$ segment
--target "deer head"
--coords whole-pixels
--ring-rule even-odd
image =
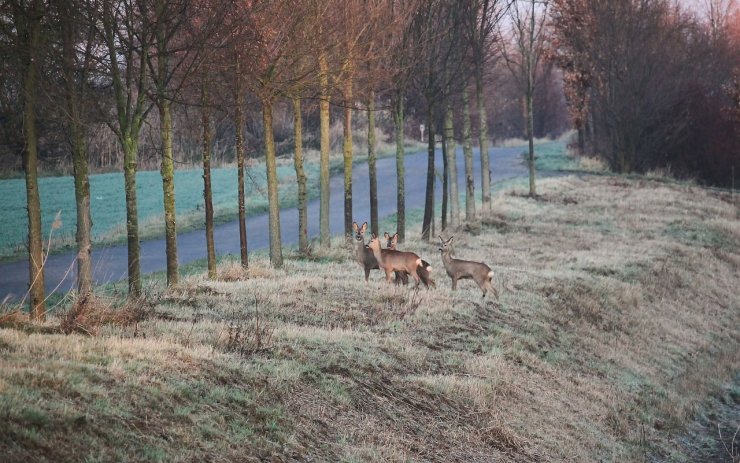
[[[454,235],[447,240],[445,240],[440,236],[439,235],[440,243],[439,247],[438,249],[444,254],[451,252],[452,246],[452,242],[454,238]]]
[[[398,233],[397,233],[392,236],[388,233],[386,232],[384,233],[384,237],[386,240],[386,249],[396,250],[397,248],[398,237]]]
[[[364,246],[364,234],[367,229],[367,222],[364,222],[362,226],[360,227],[358,226],[356,222],[353,222],[352,226],[355,234],[355,239],[357,242],[361,242]]]

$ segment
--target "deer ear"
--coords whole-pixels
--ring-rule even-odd
[[[367,222],[364,222],[361,228],[361,231],[364,233],[366,231],[367,227]]]
[[[454,238],[454,235],[450,237],[447,241],[447,243],[451,243]]]
[[[377,235],[374,233],[372,233],[371,236],[372,239],[377,239]]]
[[[390,238],[390,236],[388,232],[384,232],[384,236],[386,240]]]
[[[356,222],[353,222],[352,227],[353,231],[357,232],[358,228],[358,226]]]
[[[440,241],[444,243],[446,241],[440,236],[442,235],[438,235],[438,236],[440,240]]]
[[[393,237],[392,239],[392,243],[395,244],[397,243],[399,235],[398,234],[397,232]]]

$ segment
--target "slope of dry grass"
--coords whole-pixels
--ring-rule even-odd
[[[705,399],[729,383],[740,368],[740,296],[740,229],[736,208],[726,199],[691,186],[637,179],[568,177],[541,181],[543,196],[535,201],[510,190],[495,199],[495,214],[456,231],[456,256],[485,260],[494,270],[501,301],[482,300],[475,284],[466,280],[452,293],[435,245],[403,244],[432,263],[439,289],[418,292],[387,286],[377,271],[366,287],[360,269],[336,241],[334,251],[308,259],[289,259],[284,270],[272,270],[258,258],[247,273],[225,263],[216,282],[194,275],[172,290],[155,292],[126,324],[100,323],[94,336],[59,333],[64,313],[42,326],[30,326],[14,314],[10,328],[0,329],[0,453],[9,461],[113,460],[162,461],[690,461],[691,450],[678,444]]]

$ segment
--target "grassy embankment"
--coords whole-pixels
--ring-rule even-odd
[[[334,250],[310,260],[288,259],[285,270],[271,270],[264,259],[255,258],[247,274],[232,264],[222,263],[219,282],[192,275],[171,291],[151,286],[146,304],[110,312],[59,313],[42,326],[28,325],[20,315],[6,316],[0,334],[0,452],[7,461],[115,460],[210,461],[294,460],[345,461],[642,461],[648,457],[691,462],[694,454],[679,440],[705,400],[714,394],[739,403],[738,383],[740,332],[740,226],[729,198],[684,184],[606,176],[579,178],[571,176],[540,181],[541,199],[523,198],[524,183],[511,185],[495,199],[493,214],[456,232],[457,256],[485,260],[494,270],[501,301],[482,300],[473,282],[464,282],[452,293],[435,247],[412,240],[404,246],[432,262],[438,289],[416,293],[387,286],[376,271],[366,287],[361,270],[336,240]],[[59,334],[60,327],[77,333]],[[418,224],[409,235],[419,236]],[[103,298],[99,305],[116,304]]]
[[[119,173],[91,174],[91,208],[93,224],[93,243],[97,246],[124,243],[126,238],[124,189],[123,174]],[[58,211],[61,211],[61,227],[54,231],[50,242],[45,238],[45,246],[50,243],[51,253],[75,247],[76,213],[73,177],[59,177],[42,177],[39,181],[42,211],[42,228],[48,233]],[[27,214],[24,179],[20,178],[0,180],[0,197],[4,198],[3,220],[0,224],[0,260],[17,260],[26,257]],[[202,169],[184,169],[175,172],[175,179],[178,232],[203,228],[204,213]],[[137,194],[141,240],[164,236],[163,203],[161,177],[158,171],[145,171],[137,173]],[[236,220],[238,216],[237,195],[237,170],[234,166],[212,169],[213,198],[215,222],[220,223]],[[246,202],[248,215],[267,212],[266,175],[262,160],[252,159],[246,169]],[[295,207],[297,203],[297,187],[292,159],[281,158],[278,162],[279,193],[282,207]],[[310,150],[306,155],[305,169],[308,180],[309,200],[319,196],[319,173],[318,154]],[[343,167],[341,156],[334,152],[331,162],[331,175],[341,171]],[[379,148],[379,158],[395,154],[395,147],[383,142]],[[419,151],[419,145],[410,140],[406,146],[409,153]],[[366,162],[367,155],[357,151],[354,162]]]

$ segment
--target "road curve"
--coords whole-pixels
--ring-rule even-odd
[[[127,249],[125,244],[93,249],[94,279],[97,284],[124,279],[127,273]],[[421,152],[405,156],[406,210],[424,207],[427,163],[427,152]],[[50,255],[45,266],[45,281],[47,291],[66,291],[74,287],[76,278],[75,251]],[[379,183],[378,201],[379,217],[385,217],[396,212],[396,170],[394,156],[377,160],[377,168]],[[28,260],[0,264],[0,300],[18,300],[26,293],[28,286]],[[493,181],[525,175],[526,168],[521,161],[521,148],[495,148],[490,150]],[[357,220],[370,220],[368,164],[356,164],[353,169],[353,212]],[[203,229],[178,234],[178,258],[181,265],[206,257],[205,241]],[[143,273],[163,271],[166,267],[164,238],[141,241],[141,269]],[[215,226],[214,235],[217,255],[239,254],[239,242],[238,221]],[[332,234],[343,233],[343,176],[339,174],[331,178],[330,226]],[[250,251],[267,248],[269,244],[268,223],[267,213],[247,217],[248,242]],[[289,245],[297,243],[298,214],[295,208],[281,210],[281,231],[283,245]],[[319,199],[308,203],[309,226],[308,231],[309,237],[318,236]],[[461,196],[464,202],[464,159],[458,147],[457,166]],[[480,194],[480,167],[479,154],[476,148],[474,156],[476,195]],[[442,170],[442,155],[438,148],[436,158],[438,170]],[[435,192],[441,197],[441,186],[438,178]]]

